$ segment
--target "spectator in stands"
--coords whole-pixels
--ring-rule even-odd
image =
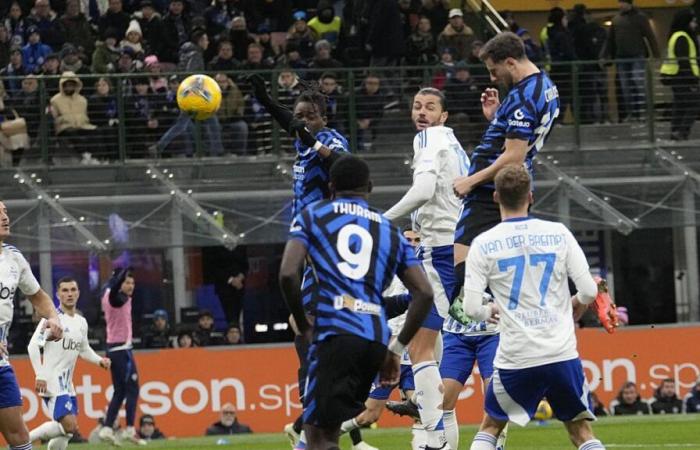
[[[322,39],[316,42],[315,47],[316,54],[309,65],[310,68],[329,69],[335,69],[343,67],[342,63],[331,56],[331,44],[327,41]]]
[[[668,378],[663,380],[660,386],[656,390],[654,395],[655,399],[651,404],[651,410],[653,414],[680,414],[683,410],[683,403],[681,399],[679,399],[676,393],[676,385],[675,380],[671,378]]]
[[[25,119],[27,123],[27,133],[32,140],[37,138],[40,122],[40,113],[41,109],[40,105],[39,88],[38,78],[34,75],[29,75],[22,79],[21,86],[21,95],[17,95],[10,103],[12,109],[16,110],[19,116]]]
[[[591,392],[591,405],[593,413],[596,417],[604,417],[609,415],[609,413],[599,399],[595,392]]]
[[[27,43],[22,50],[23,60],[27,71],[31,73],[38,73],[46,57],[53,52],[51,47],[42,43],[38,27],[32,24],[27,31]]]
[[[61,73],[68,71],[72,72],[78,75],[90,74],[91,73],[88,66],[86,66],[80,58],[80,53],[77,47],[70,43],[66,43],[61,50],[60,57],[61,57],[60,70]]]
[[[88,112],[91,122],[97,126],[96,138],[100,145],[104,150],[103,155],[111,159],[117,156],[118,128],[119,122],[117,100],[112,91],[112,86],[110,80],[106,78],[99,78],[95,84],[95,93],[89,98],[88,105]]]
[[[95,125],[91,124],[87,113],[88,109],[87,99],[80,94],[82,87],[82,81],[71,72],[64,72],[60,80],[59,93],[53,96],[50,101],[50,107],[54,122],[55,132],[58,137],[65,139],[67,143],[73,146],[72,150],[80,151],[92,147],[91,139],[95,136]]]
[[[603,123],[607,117],[607,75],[600,64],[598,62],[580,65],[579,80],[581,104],[581,113],[580,122],[585,123]],[[574,8],[569,27],[573,35],[575,51],[577,58],[584,61],[597,61],[603,49],[607,36],[607,31],[593,19],[585,4],[576,4]]]
[[[475,38],[473,30],[464,23],[462,9],[455,8],[450,10],[449,15],[449,23],[440,34],[437,41],[438,50],[442,53],[447,48],[454,49],[455,55],[455,60],[466,60],[470,53],[471,45]]]
[[[215,335],[214,324],[214,318],[212,314],[209,310],[201,310],[199,314],[197,326],[192,334],[193,340],[196,345],[201,347],[208,346],[219,345],[222,343],[220,338]]]
[[[633,382],[626,382],[621,388],[615,401],[611,405],[611,413],[616,416],[621,415],[646,415],[651,413],[649,406],[649,404],[642,400],[638,392],[636,384]]]
[[[476,123],[482,123],[483,114],[481,110],[481,104],[480,100],[482,91],[472,78],[469,68],[466,62],[462,61],[458,61],[455,65],[454,75],[445,84],[444,91],[445,95],[450,101],[450,115],[461,114],[465,114],[468,118],[469,122]]]
[[[163,20],[163,30],[161,54],[157,54],[162,61],[174,64],[178,64],[179,48],[190,39],[190,19],[185,13],[184,0],[172,0],[169,5],[169,9],[168,13]]]
[[[205,433],[207,436],[214,435],[229,435],[247,433],[253,433],[249,426],[239,423],[234,406],[230,403],[225,403],[222,407],[220,420],[208,428]]]
[[[450,48],[446,48],[441,52],[439,64],[436,66],[432,81],[432,86],[437,89],[440,90],[444,89],[446,82],[453,77],[455,68],[455,50]]]
[[[9,62],[9,58],[11,46],[11,40],[10,35],[4,22],[0,22],[0,67],[5,67]]]
[[[368,18],[366,44],[366,49],[370,55],[370,65],[378,67],[388,67],[397,65],[402,57],[405,53],[405,48],[406,39],[403,32],[399,7],[396,0],[376,0],[369,3],[368,12]]]
[[[448,18],[449,14],[448,11],[450,7],[450,2],[447,0],[422,0],[422,4],[419,13],[429,19],[432,26],[433,35],[437,37],[438,33],[445,29],[448,23]]]
[[[231,22],[230,41],[232,42],[234,50],[234,55],[238,55],[239,58],[246,55],[251,44],[255,42],[254,37],[248,32],[246,20],[243,16],[236,16]]]
[[[44,76],[44,85],[48,95],[50,97],[59,92],[59,78],[55,78],[63,72],[59,69],[61,65],[59,55],[52,53],[46,57],[46,59],[42,65],[40,75]]]
[[[144,331],[143,338],[143,347],[148,349],[163,348],[169,347],[171,331],[168,321],[168,313],[163,309],[159,309],[153,312],[153,323]]]
[[[292,24],[293,14],[292,3],[297,4],[299,10],[306,10],[303,5],[298,5],[300,0],[272,0],[258,1],[252,0],[246,8],[245,15],[250,18],[250,29],[256,29],[261,23],[267,23],[271,30],[275,32],[287,32]],[[238,3],[244,3],[242,0]]]
[[[146,77],[137,77],[132,80],[133,89],[133,93],[125,99],[125,118],[126,122],[125,127],[130,131],[127,134],[127,151],[129,157],[142,158],[146,156],[145,149],[155,144],[163,128],[159,122],[160,106],[158,95],[151,92],[149,79]]]
[[[145,50],[142,44],[143,38],[142,31],[138,21],[136,20],[131,20],[128,27],[124,37],[119,44],[120,48],[124,48],[128,47],[133,50],[137,58],[142,59],[144,56]]]
[[[94,73],[112,73],[116,71],[121,52],[117,46],[118,38],[116,30],[112,29],[108,29],[103,36],[103,40],[95,42],[95,48],[91,60],[92,61],[91,70]]]
[[[247,53],[247,58],[242,64],[240,68],[243,70],[261,70],[272,69],[271,65],[267,62],[263,60],[263,48],[257,43],[253,42],[248,46]]]
[[[358,145],[361,150],[370,150],[374,139],[377,133],[377,127],[384,114],[384,107],[387,103],[385,94],[381,87],[381,82],[379,76],[370,73],[364,79],[361,87],[356,90],[356,112],[358,132]]]
[[[338,42],[341,26],[341,18],[335,14],[335,12],[332,1],[326,0],[320,0],[318,3],[317,12],[316,16],[309,21],[308,25],[319,39],[325,40],[329,42],[332,48],[336,47]]]
[[[33,15],[28,16],[27,23],[28,26],[35,25],[38,29],[43,43],[51,47],[54,51],[58,51],[65,41],[65,30],[58,18],[56,13],[51,10],[49,0],[36,0]]]
[[[277,65],[283,67],[287,67],[291,68],[295,70],[300,70],[308,68],[308,63],[302,58],[295,43],[290,43],[285,47],[285,52],[278,60]]]
[[[301,56],[301,58],[308,62],[314,57],[314,46],[316,39],[316,37],[312,29],[308,27],[306,20],[307,16],[305,11],[298,11],[293,14],[294,22],[289,31],[286,38],[287,45],[294,45],[298,50]]]
[[[684,411],[687,413],[700,413],[700,376],[696,382],[696,383],[692,389],[685,398]]]
[[[66,0],[66,12],[60,19],[62,26],[65,31],[65,36],[66,42],[70,42],[78,48],[80,54],[90,58],[95,48],[95,42],[96,38],[94,30],[86,17],[80,10],[80,0]]]
[[[209,62],[208,69],[212,71],[230,72],[239,68],[241,64],[234,56],[233,45],[229,40],[225,39],[220,41],[218,45],[217,55]]]
[[[114,73],[124,75],[138,73],[142,70],[142,62],[135,58],[135,53],[129,46],[120,50],[120,54],[116,66]],[[129,77],[122,77],[119,81],[121,88],[121,95],[132,95],[133,79]]]
[[[407,65],[434,65],[437,61],[437,51],[435,37],[432,31],[430,20],[423,15],[418,21],[418,25],[414,32],[409,35],[408,39],[406,61]]]
[[[102,36],[108,28],[114,29],[120,38],[124,37],[129,26],[130,20],[130,15],[123,11],[123,5],[122,0],[109,0],[109,6],[107,12],[102,16],[100,18],[98,22],[98,31]],[[36,0],[40,2],[44,0]]]
[[[153,416],[149,414],[144,414],[139,421],[139,428],[137,433],[139,438],[148,441],[161,439],[165,439],[166,437],[156,426],[155,421]]]
[[[565,12],[562,8],[556,7],[550,10],[548,21],[547,34],[547,47],[551,62],[550,76],[552,80],[556,85],[559,93],[560,103],[560,109],[563,116],[567,107],[571,104],[573,96],[573,88],[571,74],[573,69],[571,64],[576,58],[574,47],[573,37],[568,28],[568,20]]]
[[[191,348],[197,346],[193,339],[191,333],[186,331],[182,331],[178,334],[177,341],[177,348]]]
[[[11,5],[6,19],[4,20],[4,24],[10,37],[10,46],[23,46],[25,42],[25,34],[29,25],[20,5],[16,0]]]
[[[700,96],[700,69],[696,58],[697,52],[697,34],[698,22],[693,10],[688,7],[677,11],[674,16],[669,33],[667,56],[660,70],[663,82],[671,87],[673,95],[671,125],[671,140],[688,140],[694,120],[698,117]]]
[[[225,337],[225,345],[239,345],[243,343],[241,333],[241,331],[239,327],[235,325],[231,325],[227,330]]]
[[[214,76],[222,91],[222,101],[221,106],[217,114],[222,127],[222,139],[226,144],[226,148],[230,148],[230,153],[241,155],[247,154],[248,130],[248,125],[244,118],[245,101],[240,90],[233,80],[223,73],[219,73]]]
[[[0,71],[0,75],[4,80],[4,87],[7,94],[12,97],[20,91],[21,87],[21,79],[19,77],[26,75],[30,73],[24,65],[23,61],[22,50],[16,47],[10,50],[10,63]]]
[[[197,28],[192,31],[190,41],[184,44],[180,49],[177,70],[180,72],[197,73],[205,70],[204,53],[209,46],[209,39],[204,29],[200,28]]]
[[[612,24],[609,30],[608,37],[603,54],[609,58],[620,59],[634,59],[634,61],[621,61],[616,63],[622,94],[623,105],[629,117],[634,119],[639,117],[644,101],[643,101],[645,78],[645,63],[644,59],[648,56],[659,57],[658,45],[648,18],[633,6],[633,0],[619,0],[620,11],[612,20]],[[647,45],[651,50],[650,56],[647,51]]]
[[[262,46],[263,50],[263,59],[269,64],[273,65],[279,54],[279,48],[273,44],[270,32],[269,27],[265,22],[258,27],[257,32],[257,42]]]
[[[215,0],[213,4],[207,8],[204,14],[206,21],[206,28],[207,32],[215,41],[220,39],[222,37],[228,38],[229,31],[231,26],[231,22],[235,16],[241,15],[241,11],[232,3],[227,0]]]
[[[143,0],[141,3],[141,18],[138,19],[142,33],[144,50],[146,54],[157,55],[161,55],[164,46],[163,42],[164,38],[164,26],[160,15],[155,11],[152,0]]]
[[[159,59],[156,55],[147,55],[144,60],[145,70],[149,75],[149,82],[152,93],[164,94],[168,91],[168,81],[161,73],[161,67]]]
[[[344,97],[341,91],[341,87],[338,82],[337,75],[332,72],[326,72],[321,75],[319,83],[320,91],[326,96],[326,113],[327,127],[335,129],[342,133],[347,127],[345,123],[346,115]]]

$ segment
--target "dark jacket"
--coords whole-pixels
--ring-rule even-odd
[[[369,13],[368,22],[367,44],[371,45],[371,54],[376,57],[398,57],[405,55],[405,38],[403,34],[400,12],[397,0],[374,0]]]
[[[604,53],[607,56],[611,58],[644,58],[648,56],[659,57],[659,51],[657,42],[647,17],[635,8],[633,8],[629,11],[619,13],[613,18],[608,37]],[[651,48],[652,55],[648,55],[645,39],[648,41]]]
[[[154,325],[150,325],[144,332],[143,337],[143,348],[151,349],[160,348],[168,348],[170,344],[170,329],[166,326],[165,330],[160,330],[156,329]]]
[[[53,12],[49,18],[40,18],[36,16],[31,16],[27,18],[27,27],[34,25],[38,27],[41,38],[41,42],[51,47],[55,51],[59,51],[66,40],[65,37],[65,29]]]
[[[691,392],[685,399],[685,411],[688,413],[700,413],[700,383],[698,383]]]
[[[147,437],[141,434],[140,430],[139,429],[138,436],[139,438],[147,440],[153,440],[164,439],[167,437],[157,428],[155,428],[153,433],[151,436]]]
[[[190,20],[187,16],[183,15],[176,16],[169,14],[163,19],[162,51],[162,55],[158,55],[163,62],[178,63],[178,51],[183,44],[188,41],[191,28]]]
[[[437,44],[438,50],[441,54],[446,49],[450,48],[455,51],[454,58],[456,60],[465,60],[469,55],[471,51],[471,45],[475,38],[473,30],[465,24],[460,32],[453,28],[451,24],[448,24],[440,34],[438,37]]]
[[[573,36],[568,29],[562,26],[558,26],[550,25],[548,28],[548,37],[547,44],[551,61],[572,61],[576,59]]]
[[[237,418],[231,426],[227,426],[223,425],[220,421],[215,423],[206,430],[206,435],[227,435],[249,433],[253,433],[250,427],[246,425],[239,423]]]
[[[674,394],[668,397],[661,396],[660,392],[657,389],[654,402],[651,403],[651,409],[653,414],[678,414],[682,412],[683,402]]]
[[[482,122],[483,116],[480,99],[482,91],[472,77],[464,82],[454,76],[446,81],[444,91],[447,98],[449,98],[451,113],[466,113],[470,122]]]
[[[630,404],[626,404],[619,399],[619,404],[615,405],[612,409],[613,409],[612,414],[616,416],[623,415],[646,415],[650,414],[650,409],[648,404],[637,397],[634,403]]]
[[[159,16],[154,14],[149,21],[143,18],[139,19],[139,24],[142,31],[143,41],[146,55],[153,54],[160,56],[162,54],[162,50],[164,46],[164,40],[163,38],[164,28],[162,20]]]
[[[95,43],[96,37],[93,29],[85,16],[81,13],[71,18],[65,15],[60,19],[62,25],[65,30],[65,35],[66,41],[71,43],[80,48],[85,55],[90,58],[95,48]]]
[[[240,68],[241,64],[237,59],[233,58],[226,60],[220,58],[216,56],[209,62],[208,67],[209,70],[219,72],[229,72]]]
[[[436,52],[437,53],[435,36],[430,32],[424,34],[417,30],[408,37],[406,61],[410,65],[431,64],[435,63],[437,60]]]
[[[100,36],[104,36],[107,29],[112,28],[116,31],[120,39],[124,37],[130,21],[130,16],[124,12],[114,13],[108,10],[107,13],[100,18],[98,22],[98,28]]]
[[[205,70],[204,53],[203,49],[196,44],[191,42],[187,42],[180,48],[178,65],[177,66],[177,70],[181,72],[197,72]]]
[[[105,96],[94,94],[89,98],[88,105],[88,114],[90,118],[90,122],[100,127],[107,127],[116,125],[118,118],[117,100],[115,96],[110,94]]]

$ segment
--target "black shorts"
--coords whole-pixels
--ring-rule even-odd
[[[499,205],[494,202],[493,199],[479,198],[465,200],[455,232],[455,243],[470,246],[474,238],[501,222]]]
[[[308,354],[309,346],[306,340],[303,336],[295,336],[294,342],[297,355],[299,359],[298,380],[298,389],[301,402],[303,403],[304,392],[306,379],[308,371]]]
[[[337,428],[346,420],[353,418],[365,409],[364,404],[368,396],[372,383],[378,372],[386,355],[387,349],[383,344],[352,335],[337,335],[313,344],[309,350],[308,383],[304,399],[304,423],[322,428],[331,429]]]

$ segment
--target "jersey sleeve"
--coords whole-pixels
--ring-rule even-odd
[[[466,260],[465,269],[465,274],[464,287],[465,291],[470,291],[477,292],[481,295],[485,290],[488,285],[488,262],[480,250],[477,243],[478,236],[472,244]]]
[[[44,367],[41,358],[41,351],[40,338],[45,327],[46,319],[41,319],[31,338],[27,348],[29,358],[37,379],[46,380],[46,375],[44,372]]]
[[[21,254],[17,253],[16,255],[20,268],[20,272],[18,286],[24,295],[28,296],[32,296],[40,291],[40,286],[32,272],[29,264]]]
[[[427,128],[416,135],[414,142],[414,153],[419,157],[414,163],[414,176],[423,173],[428,173],[439,174],[443,161],[447,156],[447,146],[446,139],[439,132],[431,131],[431,128]]]
[[[99,364],[102,359],[92,348],[89,343],[88,333],[87,331],[88,327],[85,321],[85,327],[83,332],[83,336],[80,354],[81,358],[94,364]]]
[[[349,145],[347,141],[344,137],[337,133],[326,132],[328,133],[320,133],[317,138],[324,146],[334,151],[341,152],[349,152]]]
[[[308,210],[304,210],[295,217],[292,222],[290,226],[290,232],[289,230],[288,240],[294,239],[299,241],[303,243],[305,247],[309,248],[309,241],[310,231],[308,225],[310,221],[309,218]]]
[[[536,133],[536,130],[539,125],[535,108],[529,103],[525,103],[518,101],[512,101],[506,108],[506,118],[505,116],[506,126],[505,135],[507,139],[515,139],[529,141],[533,140]]]
[[[566,242],[566,249],[567,253],[566,260],[567,273],[579,292],[579,300],[585,304],[589,304],[594,300],[597,293],[597,287],[591,276],[588,261],[582,249],[571,232],[563,225]]]

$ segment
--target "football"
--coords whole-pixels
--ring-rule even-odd
[[[551,419],[553,415],[553,411],[548,401],[543,399],[540,402],[536,411],[534,418],[541,421],[545,421]]]
[[[212,78],[205,75],[197,74],[185,78],[180,84],[177,91],[177,103],[180,110],[188,114],[194,119],[199,121],[208,119],[217,112],[221,104],[222,95],[221,90],[217,82]]]

